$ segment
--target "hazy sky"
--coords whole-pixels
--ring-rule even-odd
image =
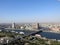
[[[60,0],[0,0],[0,23],[1,23],[8,22],[6,23],[13,22],[60,22]]]

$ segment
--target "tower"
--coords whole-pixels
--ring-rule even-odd
[[[12,28],[15,29],[15,23],[12,23]]]
[[[39,29],[39,23],[34,23],[32,26],[33,29]]]

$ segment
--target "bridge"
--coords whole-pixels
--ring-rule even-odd
[[[37,34],[43,31],[40,31],[42,30],[38,31],[37,31],[27,35],[22,37],[17,37],[12,40],[11,40],[7,43],[3,43],[3,45],[11,45],[9,44],[18,40],[23,40],[24,42],[24,38],[28,36]],[[25,39],[25,41],[26,41],[26,40]]]

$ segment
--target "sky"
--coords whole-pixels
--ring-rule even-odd
[[[60,22],[60,0],[0,0],[0,23],[4,23],[17,22],[25,22],[23,23],[28,22],[44,22],[42,23],[47,22]]]

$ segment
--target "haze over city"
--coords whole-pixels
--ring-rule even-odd
[[[0,0],[0,45],[60,45],[60,0]]]
[[[60,20],[60,1],[58,0],[0,0],[0,23],[4,23],[17,22],[58,22],[59,24]]]

